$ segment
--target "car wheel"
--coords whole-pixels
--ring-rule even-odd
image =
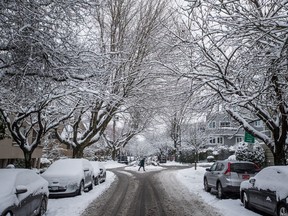
[[[250,209],[250,207],[248,197],[246,192],[243,192],[243,204],[246,209]]]
[[[13,213],[9,212],[8,211],[5,215],[4,213],[4,216],[13,216]]]
[[[96,177],[94,179],[94,185],[98,185],[99,183],[99,179],[100,178]]]
[[[93,190],[94,182],[94,177],[92,177],[91,180],[91,184],[88,188],[89,192],[91,190]]]
[[[84,182],[82,181],[81,180],[78,191],[78,195],[82,195],[84,192]]]
[[[206,192],[210,192],[211,190],[212,189],[208,186],[208,182],[206,178],[204,180],[204,189]]]
[[[219,181],[217,184],[217,196],[219,199],[223,199],[224,197],[224,195],[222,185]]]
[[[41,202],[41,203],[38,216],[43,216],[47,210],[47,199],[45,198],[43,198]]]
[[[288,210],[284,204],[280,204],[278,208],[278,216],[287,216],[288,214]]]

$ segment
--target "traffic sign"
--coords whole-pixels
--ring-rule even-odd
[[[245,131],[245,134],[244,141],[248,143],[254,143],[255,141],[255,137],[251,134]]]

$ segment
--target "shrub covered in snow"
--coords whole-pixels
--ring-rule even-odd
[[[235,154],[236,156],[236,160],[243,161],[249,161],[253,162],[258,165],[261,166],[264,164],[265,160],[265,153],[263,148],[258,144],[249,144],[245,142],[243,142],[239,144],[237,149],[236,150]],[[252,145],[252,149],[251,146],[248,145]]]

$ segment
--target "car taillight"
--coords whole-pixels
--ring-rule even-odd
[[[231,168],[230,167],[231,163],[228,163],[228,165],[227,169],[224,173],[224,175],[229,176],[231,175]]]

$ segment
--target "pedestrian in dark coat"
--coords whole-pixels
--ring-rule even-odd
[[[139,164],[139,168],[138,170],[139,172],[142,166],[144,171],[145,171],[145,158],[141,159],[143,160],[140,160]]]

